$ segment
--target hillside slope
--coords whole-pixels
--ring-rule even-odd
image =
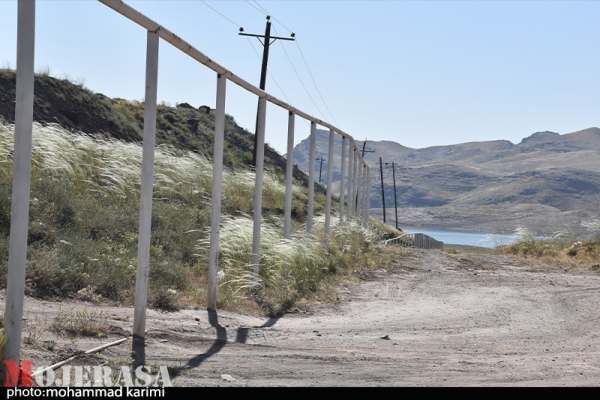
[[[388,162],[394,160],[397,164],[397,193],[400,210],[399,219],[401,224],[499,233],[512,231],[523,224],[538,232],[546,234],[561,230],[583,233],[581,222],[597,216],[600,203],[600,128],[591,128],[563,135],[553,132],[536,132],[517,144],[504,140],[465,143],[453,145],[413,149],[391,141],[368,141],[368,147],[375,153],[367,153],[365,158],[378,174],[374,175],[371,203],[374,213],[381,213],[379,157]],[[296,145],[294,152],[300,168],[307,170],[308,139]],[[340,179],[341,139],[335,142],[333,176],[334,182]],[[317,155],[327,157],[328,132],[317,131]],[[385,171],[386,205],[391,208],[394,203],[391,170]],[[388,211],[388,217],[393,219],[393,213]]]
[[[130,142],[141,142],[143,133],[143,103],[121,99],[113,99],[64,79],[59,79],[46,75],[36,75],[35,83],[34,120],[43,123],[57,123],[67,129],[96,135],[103,134],[108,137]],[[194,107],[186,103],[181,103],[174,107],[159,104],[157,119],[157,144],[168,144],[183,150],[190,150],[208,157],[212,156],[214,124],[214,110],[206,106]],[[227,166],[234,168],[244,168],[249,166],[252,160],[253,134],[236,124],[234,118],[226,114],[224,160]],[[0,117],[9,122],[14,122],[15,72],[10,70],[0,70]],[[285,159],[267,144],[265,151],[265,166],[277,174],[282,174],[285,169]],[[296,168],[293,175],[300,183],[307,184],[306,174]]]
[[[131,304],[137,263],[139,201],[142,154],[141,138],[143,105],[137,102],[108,98],[67,81],[37,75],[32,138],[32,162],[26,293],[31,296],[49,299],[75,298],[86,301]],[[390,230],[374,223],[367,229],[355,223],[345,225],[343,230],[333,229],[329,243],[322,242],[324,220],[322,214],[325,197],[321,191],[316,193],[314,235],[308,234],[303,226],[306,217],[307,187],[299,181],[293,187],[292,212],[292,240],[284,238],[282,224],[285,188],[283,182],[284,157],[268,149],[262,196],[263,222],[261,228],[261,269],[257,275],[251,269],[253,226],[252,218],[255,175],[248,164],[253,137],[228,116],[226,126],[226,167],[223,174],[220,258],[219,308],[260,314],[277,315],[296,303],[327,292],[334,282],[358,271],[357,266],[381,266],[379,242]],[[176,107],[159,106],[157,144],[155,151],[149,286],[150,307],[171,311],[179,307],[201,307],[205,306],[211,201],[212,163],[210,159],[215,110],[182,104]],[[5,289],[9,237],[14,138],[14,72],[0,71],[0,290]],[[307,179],[298,169],[295,174],[300,181]]]

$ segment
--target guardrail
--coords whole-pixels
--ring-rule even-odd
[[[255,134],[257,139],[255,188],[253,202],[252,269],[257,273],[260,268],[260,252],[266,109],[267,101],[288,111],[287,158],[285,179],[284,234],[289,238],[291,230],[293,146],[296,116],[310,121],[310,137],[309,160],[315,159],[316,129],[318,125],[329,129],[329,160],[333,160],[334,135],[342,136],[342,174],[339,211],[341,223],[347,218],[356,218],[366,225],[370,182],[370,172],[356,145],[353,137],[332,124],[317,118],[271,95],[248,82],[202,53],[176,34],[119,0],[98,0],[147,31],[142,177],[139,218],[138,259],[135,288],[135,304],[133,334],[138,343],[144,343],[150,251],[153,181],[153,169],[156,127],[159,43],[161,39],[215,72],[217,83],[213,157],[212,202],[209,257],[208,264],[208,291],[207,308],[214,312],[217,302],[217,281],[222,189],[225,104],[227,81],[232,82],[259,97],[258,120]],[[23,310],[30,195],[34,76],[35,0],[18,0],[16,91],[14,171],[12,184],[11,217],[5,320],[4,326],[6,335],[5,358],[20,360],[21,328]],[[329,242],[333,193],[330,161],[328,168],[325,213],[324,241]],[[315,169],[312,161],[309,166],[307,231],[312,232],[314,225],[314,199]]]
[[[393,238],[388,239],[383,241],[383,245],[385,246],[392,245],[400,245],[404,247],[414,247],[414,236],[411,234],[405,233],[403,234]]]
[[[411,234],[405,233],[401,235],[384,241],[383,242],[383,246],[394,245],[392,244],[399,245],[405,247],[411,247],[425,249],[440,249],[444,247],[444,243],[433,238],[427,235],[420,233]]]
[[[437,240],[427,235],[420,233],[414,233],[414,247],[424,249],[439,249],[443,248],[443,242]]]

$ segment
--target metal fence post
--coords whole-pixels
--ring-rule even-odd
[[[309,161],[308,196],[307,216],[306,221],[306,229],[308,233],[312,233],[313,226],[314,210],[314,189],[315,167],[314,162],[315,158],[316,136],[316,123],[312,120],[310,126],[309,151]]]
[[[364,223],[365,227],[368,227],[369,212],[370,204],[370,197],[372,181],[371,182],[372,177],[370,173],[370,168],[367,166],[365,166],[366,174],[366,183],[364,199],[364,217],[363,215]]]
[[[364,167],[362,159],[359,154],[358,160],[359,176],[359,181],[358,179],[360,190],[360,196],[361,200],[364,194],[364,187],[365,183],[363,177],[364,179]],[[362,201],[360,201],[358,205],[357,206],[357,215],[360,220],[361,213]]]
[[[353,185],[352,178],[353,162],[354,150],[353,152],[354,141],[350,138],[348,145],[348,154],[347,183],[347,213],[348,219],[352,219],[352,201]]]
[[[354,141],[352,141],[352,145],[350,149],[350,153],[349,156],[350,160],[349,179],[348,205],[349,217],[354,218],[355,213],[354,210],[354,202],[355,196],[354,198],[355,184],[355,150]]]
[[[345,160],[346,156],[346,137],[342,134],[341,151],[341,175],[340,179],[339,202],[339,223],[343,223],[345,215],[344,216],[345,208],[345,168],[346,164]]]
[[[332,190],[333,154],[334,139],[335,133],[333,129],[330,129],[329,136],[328,148],[327,171],[326,201],[325,206],[325,220],[324,235],[324,239],[326,243],[329,241],[331,221]]]
[[[363,163],[361,162],[361,199],[359,209],[359,217],[362,225],[364,226],[364,208],[366,189],[367,183],[366,170]]]
[[[256,149],[256,165],[255,163],[256,174],[254,196],[253,235],[252,246],[251,263],[254,273],[258,274],[260,270],[261,244],[262,203],[262,194],[264,167],[264,151],[265,133],[266,111],[266,98],[260,97],[259,101],[256,137],[257,148]]]
[[[295,118],[293,113],[289,111],[288,118],[287,154],[286,166],[285,185],[284,219],[284,234],[285,238],[289,238],[291,233],[291,216],[293,192],[292,193],[293,165],[293,148],[294,140]]]
[[[360,199],[358,209],[358,214],[359,220],[364,227],[364,202],[366,187],[366,177],[364,165],[361,158],[360,169],[360,184],[361,188],[360,193]]]
[[[358,210],[358,199],[360,190],[359,187],[359,183],[360,178],[359,173],[360,172],[359,165],[359,159],[358,148],[355,148],[354,157],[354,173],[353,171],[354,179],[354,192],[352,197],[352,201],[353,213],[356,219],[359,215]]]
[[[133,335],[143,339],[145,335],[145,322],[148,290],[147,290],[149,271],[151,236],[152,203],[153,189],[154,156],[156,125],[157,99],[158,58],[159,42],[159,36],[158,32],[147,31],[146,77],[144,111],[143,156],[139,219],[138,256],[138,266],[136,274],[134,322]]]
[[[21,334],[23,312],[25,277],[27,257],[27,249],[31,171],[34,82],[35,4],[35,0],[19,0],[18,5],[17,41],[16,90],[13,174],[12,184],[10,236],[9,241],[9,253],[4,326],[7,341],[4,350],[4,358],[15,360],[18,364],[20,360]]]
[[[359,178],[360,180],[359,173],[359,150],[356,146],[354,156],[354,191],[352,199],[353,207],[353,211],[355,218],[358,217],[358,205],[359,183]]]
[[[211,196],[211,219],[210,242],[208,265],[208,295],[207,308],[210,310],[216,310],[217,298],[217,288],[218,284],[217,279],[219,250],[220,246],[220,228],[223,164],[224,131],[226,88],[227,80],[224,75],[218,74],[217,79],[214,138],[213,155],[213,172]]]

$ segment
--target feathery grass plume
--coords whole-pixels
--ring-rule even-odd
[[[83,133],[71,133],[55,124],[42,125],[34,122],[33,134],[32,165],[34,172],[43,171],[44,178],[57,179],[68,179],[90,191],[124,198],[139,194],[142,159],[142,150],[139,144],[89,136]],[[197,195],[206,200],[210,197],[212,177],[212,162],[204,156],[193,152],[180,150],[168,145],[158,145],[155,151],[154,193],[158,197],[173,195],[182,199]],[[223,177],[224,193],[224,206],[230,210],[250,210],[256,175],[248,171],[236,171],[226,170]],[[8,181],[12,164],[14,125],[2,123],[0,127],[0,172],[4,181]],[[266,208],[282,202],[285,189],[281,181],[268,172],[264,179],[263,195]]]
[[[88,287],[99,295],[118,301],[127,301],[131,298],[130,284],[135,272],[142,151],[141,145],[67,130],[55,124],[33,124],[30,250],[31,262],[27,272],[28,287],[34,296],[55,298],[76,295],[78,291]],[[154,177],[154,198],[152,228],[153,245],[151,249],[152,265],[150,283],[158,292],[174,288],[184,294],[186,281],[203,281],[206,271],[195,269],[194,247],[197,240],[203,237],[209,219],[212,178],[212,161],[203,155],[166,145],[158,145],[155,150]],[[6,259],[12,171],[13,165],[14,125],[0,120],[0,220],[4,221],[0,229],[0,258]],[[223,209],[225,213],[240,214],[251,209],[256,175],[251,171],[225,169],[223,176]],[[270,221],[270,214],[278,214],[283,203],[284,186],[274,174],[266,172],[263,189],[265,218]],[[295,186],[296,199],[303,194],[303,189]],[[6,265],[0,262],[0,273],[3,277]],[[72,243],[67,247],[61,243]]]
[[[260,291],[264,300],[271,308],[281,310],[297,300],[317,291],[321,282],[330,274],[359,265],[365,250],[375,245],[381,237],[379,233],[372,229],[363,227],[355,221],[339,224],[336,218],[332,218],[331,238],[329,246],[323,242],[324,216],[315,216],[314,234],[308,234],[302,225],[288,240],[283,236],[280,222],[276,219],[264,220],[261,226],[261,251],[260,272],[255,275],[251,263],[252,229],[254,221],[246,215],[223,218],[221,225],[219,264],[220,270],[220,298],[224,301],[232,297],[238,299],[247,297],[250,291]],[[210,243],[207,235],[196,244],[200,263],[205,264]]]
[[[593,220],[584,221],[580,224],[593,234],[596,235],[600,235],[600,219],[591,219]]]
[[[517,227],[514,232],[519,242],[530,242],[535,240],[535,237],[533,233],[526,227],[520,226],[522,227]]]
[[[30,251],[30,265],[27,271],[27,288],[33,296],[56,298],[76,296],[88,293],[118,301],[130,301],[135,273],[142,150],[141,145],[68,131],[55,124],[44,125],[35,123],[33,127]],[[332,218],[331,241],[327,246],[323,241],[324,216],[315,217],[314,235],[308,235],[296,219],[296,231],[290,239],[283,238],[281,216],[286,188],[274,172],[265,172],[263,191],[264,220],[262,225],[261,270],[256,275],[250,265],[253,221],[248,215],[252,210],[255,176],[254,171],[225,169],[223,176],[223,196],[219,282],[221,286],[220,304],[232,308],[240,297],[247,302],[258,289],[265,303],[281,310],[298,299],[311,295],[336,272],[351,272],[372,261],[378,238],[386,234],[386,228],[373,223],[366,229],[354,221],[339,225],[336,217]],[[205,263],[209,245],[208,232],[212,178],[212,163],[206,156],[160,144],[155,150],[154,202],[153,206],[150,284],[150,298],[163,305],[179,304],[175,297],[192,292],[192,286],[206,279]],[[0,121],[0,220],[9,221],[14,126]],[[294,185],[294,215],[301,218],[305,213],[306,189]],[[6,223],[1,226],[0,257],[6,260],[8,231]],[[316,209],[320,209],[324,199],[323,194],[316,194]],[[201,263],[194,255],[195,250],[200,255]]]

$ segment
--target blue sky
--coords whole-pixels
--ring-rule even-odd
[[[273,24],[278,34],[288,35],[287,27],[294,30],[327,105],[323,104],[304,65],[297,45],[279,41],[272,47],[269,72],[283,90],[270,79],[266,89],[309,112],[335,122],[339,127],[360,138],[395,140],[407,146],[419,147],[479,140],[506,139],[517,142],[535,131],[552,130],[562,133],[600,125],[600,53],[596,47],[600,36],[600,2],[434,1],[322,1],[258,0],[259,4],[284,24]],[[115,97],[142,99],[144,84],[145,31],[96,1],[37,0],[36,69],[80,81],[93,90]],[[249,2],[206,0],[234,23],[211,11],[203,1],[129,1],[128,3],[183,37],[212,58],[252,82],[258,83],[260,62],[255,52],[259,45],[237,35],[237,24],[243,25],[248,33],[264,31],[264,16]],[[159,73],[159,98],[170,103],[187,102],[197,106],[204,104],[214,106],[215,74],[161,41]],[[0,0],[0,66],[15,65],[16,0]],[[257,100],[232,84],[228,85],[227,112],[246,128],[253,128]],[[267,141],[281,152],[285,147],[286,112],[272,105],[267,114]],[[297,122],[297,142],[307,135],[308,123]],[[293,69],[294,65],[313,99],[306,94]],[[282,50],[285,45],[291,64]]]

